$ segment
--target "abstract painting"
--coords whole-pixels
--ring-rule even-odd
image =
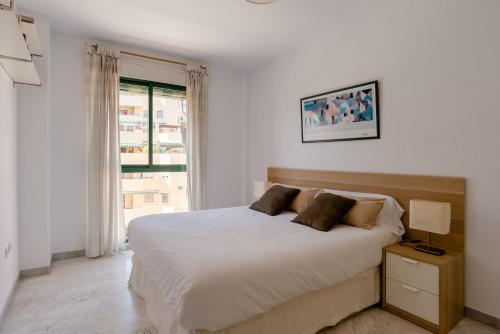
[[[378,95],[378,80],[366,83],[340,89],[329,92],[307,97],[301,99],[301,108],[302,142],[305,143],[327,141],[336,141],[366,139],[380,139]]]

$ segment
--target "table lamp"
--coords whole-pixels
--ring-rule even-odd
[[[260,198],[267,190],[270,187],[271,183],[266,181],[255,181],[254,184],[254,198]]]
[[[428,244],[419,244],[414,246],[414,249],[436,255],[441,255],[445,254],[445,250],[431,246],[432,233],[444,235],[450,233],[451,209],[451,203],[422,200],[410,200],[410,228],[428,232]]]

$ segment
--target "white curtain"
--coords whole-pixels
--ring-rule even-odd
[[[206,162],[207,140],[207,122],[208,114],[207,83],[207,74],[205,69],[195,65],[187,65],[187,102],[188,118],[187,141],[187,185],[188,207],[190,211],[205,209],[205,174]]]
[[[121,186],[120,154],[119,143],[119,83],[118,64],[119,52],[98,47],[87,46],[86,55],[85,105],[84,109],[85,115],[85,193],[86,253],[87,257],[96,257],[104,255],[109,255],[125,248],[124,222]]]

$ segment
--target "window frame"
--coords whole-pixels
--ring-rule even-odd
[[[155,87],[173,89],[186,92],[186,87],[181,85],[170,84],[146,80],[137,79],[128,77],[120,77],[120,84],[123,83],[148,87],[148,165],[121,165],[122,173],[146,173],[169,172],[186,172],[187,168],[186,164],[169,164],[167,165],[153,164],[153,91]]]

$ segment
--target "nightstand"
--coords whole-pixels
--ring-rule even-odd
[[[417,251],[410,247],[394,244],[383,248],[382,308],[435,333],[448,333],[464,315],[464,253],[447,250],[444,256],[437,256]]]

